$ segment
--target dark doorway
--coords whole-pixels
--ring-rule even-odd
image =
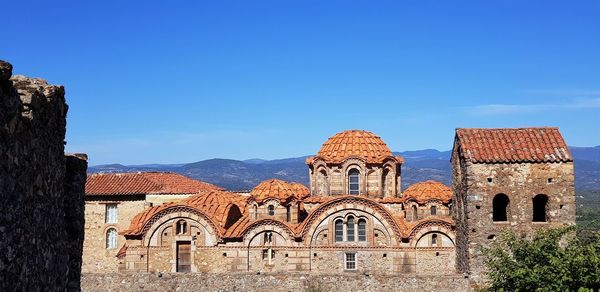
[[[545,222],[547,221],[546,214],[546,208],[548,200],[548,196],[544,195],[541,194],[536,196],[533,199],[533,222]]]
[[[504,194],[498,194],[494,197],[493,202],[493,221],[507,221],[508,216],[508,212],[509,200],[508,196]]]

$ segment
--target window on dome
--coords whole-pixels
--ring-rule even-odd
[[[431,206],[431,207],[430,211],[431,215],[435,216],[437,214],[437,210],[436,206]]]
[[[253,217],[254,219],[258,219],[258,207],[259,206],[255,205],[253,207]]]
[[[286,218],[287,222],[290,222],[291,220],[291,209],[289,205],[287,206],[286,207]]]
[[[413,204],[412,209],[413,220],[418,220],[418,210],[416,205],[414,205]]]
[[[115,249],[117,246],[117,230],[113,228],[109,228],[106,234],[106,249]]]
[[[275,214],[274,209],[275,209],[273,205],[269,205],[268,208],[268,215],[270,216],[274,216]]]
[[[359,194],[360,184],[360,174],[359,170],[355,169],[351,169],[348,174],[348,188],[349,194],[353,195],[357,195]]]

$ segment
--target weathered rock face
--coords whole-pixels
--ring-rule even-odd
[[[83,223],[84,190],[87,166],[86,157],[71,155],[65,157],[64,146],[67,106],[65,102],[63,86],[48,85],[45,80],[12,75],[12,65],[0,60],[0,204],[4,210],[0,214],[0,285],[1,291],[24,290],[51,290],[78,289],[79,285],[83,231]]]

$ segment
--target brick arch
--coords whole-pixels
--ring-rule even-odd
[[[420,223],[415,226],[411,231],[409,235],[410,243],[411,247],[416,247],[418,241],[421,237],[427,233],[433,232],[437,232],[442,233],[447,236],[451,239],[454,245],[456,245],[456,238],[455,233],[452,229],[451,224],[445,221],[437,220],[429,220]]]
[[[281,235],[290,243],[294,237],[295,239],[295,234],[293,230],[286,224],[277,220],[266,218],[264,219],[256,220],[250,224],[241,232],[239,236],[243,237],[244,243],[249,244],[251,240],[247,242],[247,240],[252,238],[263,231],[268,230],[266,229],[259,230],[260,227],[267,227],[267,226],[279,228]],[[287,233],[287,236],[283,235]],[[269,229],[274,231],[274,229]]]
[[[284,226],[274,225],[266,225],[262,224],[264,225],[254,226],[253,230],[248,230],[243,239],[245,245],[250,247],[251,242],[258,236],[268,231],[276,233],[283,237],[285,241],[285,245],[292,245],[293,237],[290,238],[289,229]],[[279,244],[275,246],[282,246]],[[263,228],[257,228],[259,227],[265,227]]]
[[[325,203],[316,208],[305,220],[299,235],[304,239],[305,243],[312,244],[311,242],[315,231],[323,220],[332,215],[344,209],[355,209],[368,213],[381,222],[390,234],[390,239],[392,244],[398,244],[401,240],[402,233],[389,211],[385,209],[382,205],[370,199],[358,196],[343,196]]]
[[[175,205],[162,210],[153,215],[150,219],[145,222],[141,232],[143,238],[142,242],[146,241],[146,239],[150,240],[151,236],[147,237],[149,229],[155,231],[158,226],[175,217],[186,217],[192,219],[200,224],[216,237],[217,242],[221,236],[221,230],[217,224],[207,214],[200,210],[192,207],[181,205]],[[175,215],[177,216],[168,216],[176,213],[183,214],[187,214],[187,216]],[[206,224],[202,224],[202,222],[206,222]],[[150,228],[154,226],[154,228]]]

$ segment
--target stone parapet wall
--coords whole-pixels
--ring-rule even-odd
[[[152,273],[124,274],[113,273],[109,274],[82,274],[82,291],[221,291],[350,291],[472,291],[468,279],[461,276],[409,276],[405,275],[395,276],[368,275],[357,273],[350,273],[343,275],[321,275],[317,276],[304,274],[245,274],[241,273],[211,274],[196,274],[192,273],[184,274],[167,273],[163,274]]]
[[[12,65],[0,60],[0,205],[2,209],[0,215],[0,291],[60,290],[78,289],[81,264],[81,253],[83,237],[83,202],[87,165],[85,155],[70,155],[65,157],[64,151],[67,107],[62,86],[50,85],[42,79],[12,76]]]

